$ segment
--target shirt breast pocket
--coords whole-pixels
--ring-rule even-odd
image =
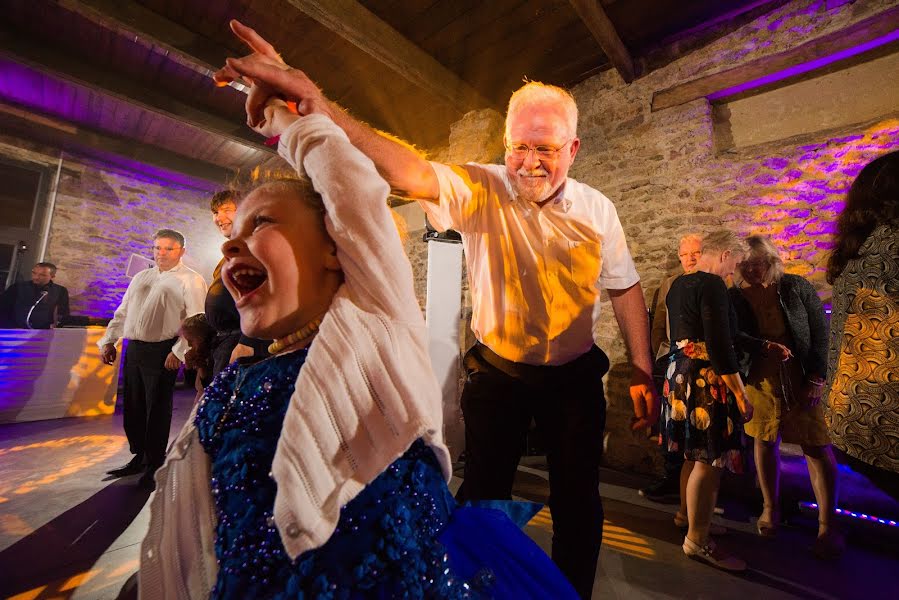
[[[601,265],[600,243],[577,241],[568,241],[569,262],[572,280],[579,288],[594,290],[600,273]]]

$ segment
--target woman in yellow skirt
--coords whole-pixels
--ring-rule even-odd
[[[779,520],[780,441],[799,444],[804,453],[819,511],[819,529],[813,552],[821,557],[833,557],[843,550],[843,538],[834,528],[837,469],[824,419],[821,397],[827,370],[827,325],[821,303],[812,285],[801,276],[784,274],[784,265],[775,246],[767,237],[751,236],[747,239],[749,254],[737,268],[743,279],[739,287],[731,288],[731,300],[738,316],[740,330],[750,336],[788,347],[793,355],[784,360],[778,354],[766,352],[766,343],[743,344],[741,349],[750,352],[751,360],[746,387],[747,395],[755,410],[753,419],[745,425],[745,433],[754,439],[754,454],[765,507],[757,523],[758,533],[764,537],[775,537]]]

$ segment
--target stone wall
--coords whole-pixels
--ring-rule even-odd
[[[820,132],[813,127],[799,135],[747,148],[716,150],[714,111],[705,98],[654,113],[650,110],[653,92],[767,55],[781,52],[809,39],[836,31],[894,5],[896,1],[863,0],[828,11],[821,0],[801,0],[788,5],[626,86],[613,69],[591,78],[572,90],[580,108],[579,131],[581,149],[570,175],[604,192],[616,205],[641,277],[647,304],[663,278],[677,269],[676,244],[682,234],[727,226],[742,234],[762,233],[771,235],[782,250],[790,271],[809,277],[826,301],[830,292],[824,281],[824,267],[834,223],[849,184],[864,164],[890,150],[899,149],[899,111],[862,122]],[[607,379],[608,418],[605,460],[609,465],[645,471],[657,470],[660,458],[650,441],[630,433],[631,404],[628,395],[629,368],[626,353],[610,304],[604,296],[602,315],[595,332],[598,343],[609,355],[613,366]],[[454,128],[448,145],[431,153],[435,159],[452,162],[501,160],[502,119],[493,110],[467,114]],[[419,284],[425,276],[421,261],[427,251],[414,233],[409,245]],[[852,112],[852,105],[836,105],[834,110]]]
[[[133,253],[150,259],[154,231],[163,228],[175,229],[185,234],[188,251],[183,261],[209,280],[220,255],[222,237],[212,223],[208,206],[210,192],[86,158],[64,153],[45,258],[59,267],[56,281],[69,289],[72,313],[97,317],[111,317],[129,282],[125,272],[130,257]],[[4,136],[0,140],[4,154],[17,160],[52,166],[54,173],[60,159],[59,150]]]

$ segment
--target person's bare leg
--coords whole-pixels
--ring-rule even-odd
[[[754,452],[760,488],[763,496],[764,505],[762,513],[758,520],[759,533],[763,535],[773,535],[776,530],[779,519],[780,456],[780,436],[773,442],[768,442],[758,439],[754,439]]]
[[[721,476],[721,469],[712,466],[701,462],[693,462],[686,488],[688,523],[687,538],[699,545],[705,545],[709,538],[709,529]]]
[[[834,523],[837,495],[837,469],[831,446],[810,446],[802,445],[806,460],[812,486],[818,506],[819,518],[818,538],[820,549],[827,554],[837,554],[842,550],[843,540],[839,532],[835,530]]]
[[[678,512],[678,516],[684,519],[688,519],[687,496],[687,485],[695,462],[690,460],[685,460],[680,473],[680,506]]]

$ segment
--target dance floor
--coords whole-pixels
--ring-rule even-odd
[[[130,459],[119,414],[88,418],[74,418],[0,426],[0,597],[20,599],[78,598],[115,599],[125,580],[137,569],[139,544],[146,530],[148,514],[145,508],[149,493],[137,487],[137,476],[111,481],[104,472]],[[896,528],[854,520],[846,524],[850,548],[838,562],[821,562],[807,552],[814,535],[814,518],[797,512],[775,540],[763,540],[754,535],[751,517],[755,510],[741,485],[726,482],[720,502],[725,516],[715,518],[731,530],[719,543],[744,557],[752,568],[742,576],[725,573],[685,558],[681,550],[682,534],[671,522],[676,506],[650,503],[637,495],[636,489],[648,481],[644,477],[604,470],[602,483],[606,520],[594,598],[613,599],[723,598],[814,599],[899,598],[899,563]],[[525,459],[514,492],[521,497],[545,502],[548,487],[540,458]],[[871,490],[859,476],[841,471],[843,496],[848,500],[867,503],[869,512],[894,510],[896,506]],[[808,493],[801,457],[788,457],[785,466],[784,496],[792,501]],[[552,522],[546,508],[527,525],[527,531],[545,550],[550,548]],[[193,392],[177,392],[173,430],[179,429],[193,400]]]

